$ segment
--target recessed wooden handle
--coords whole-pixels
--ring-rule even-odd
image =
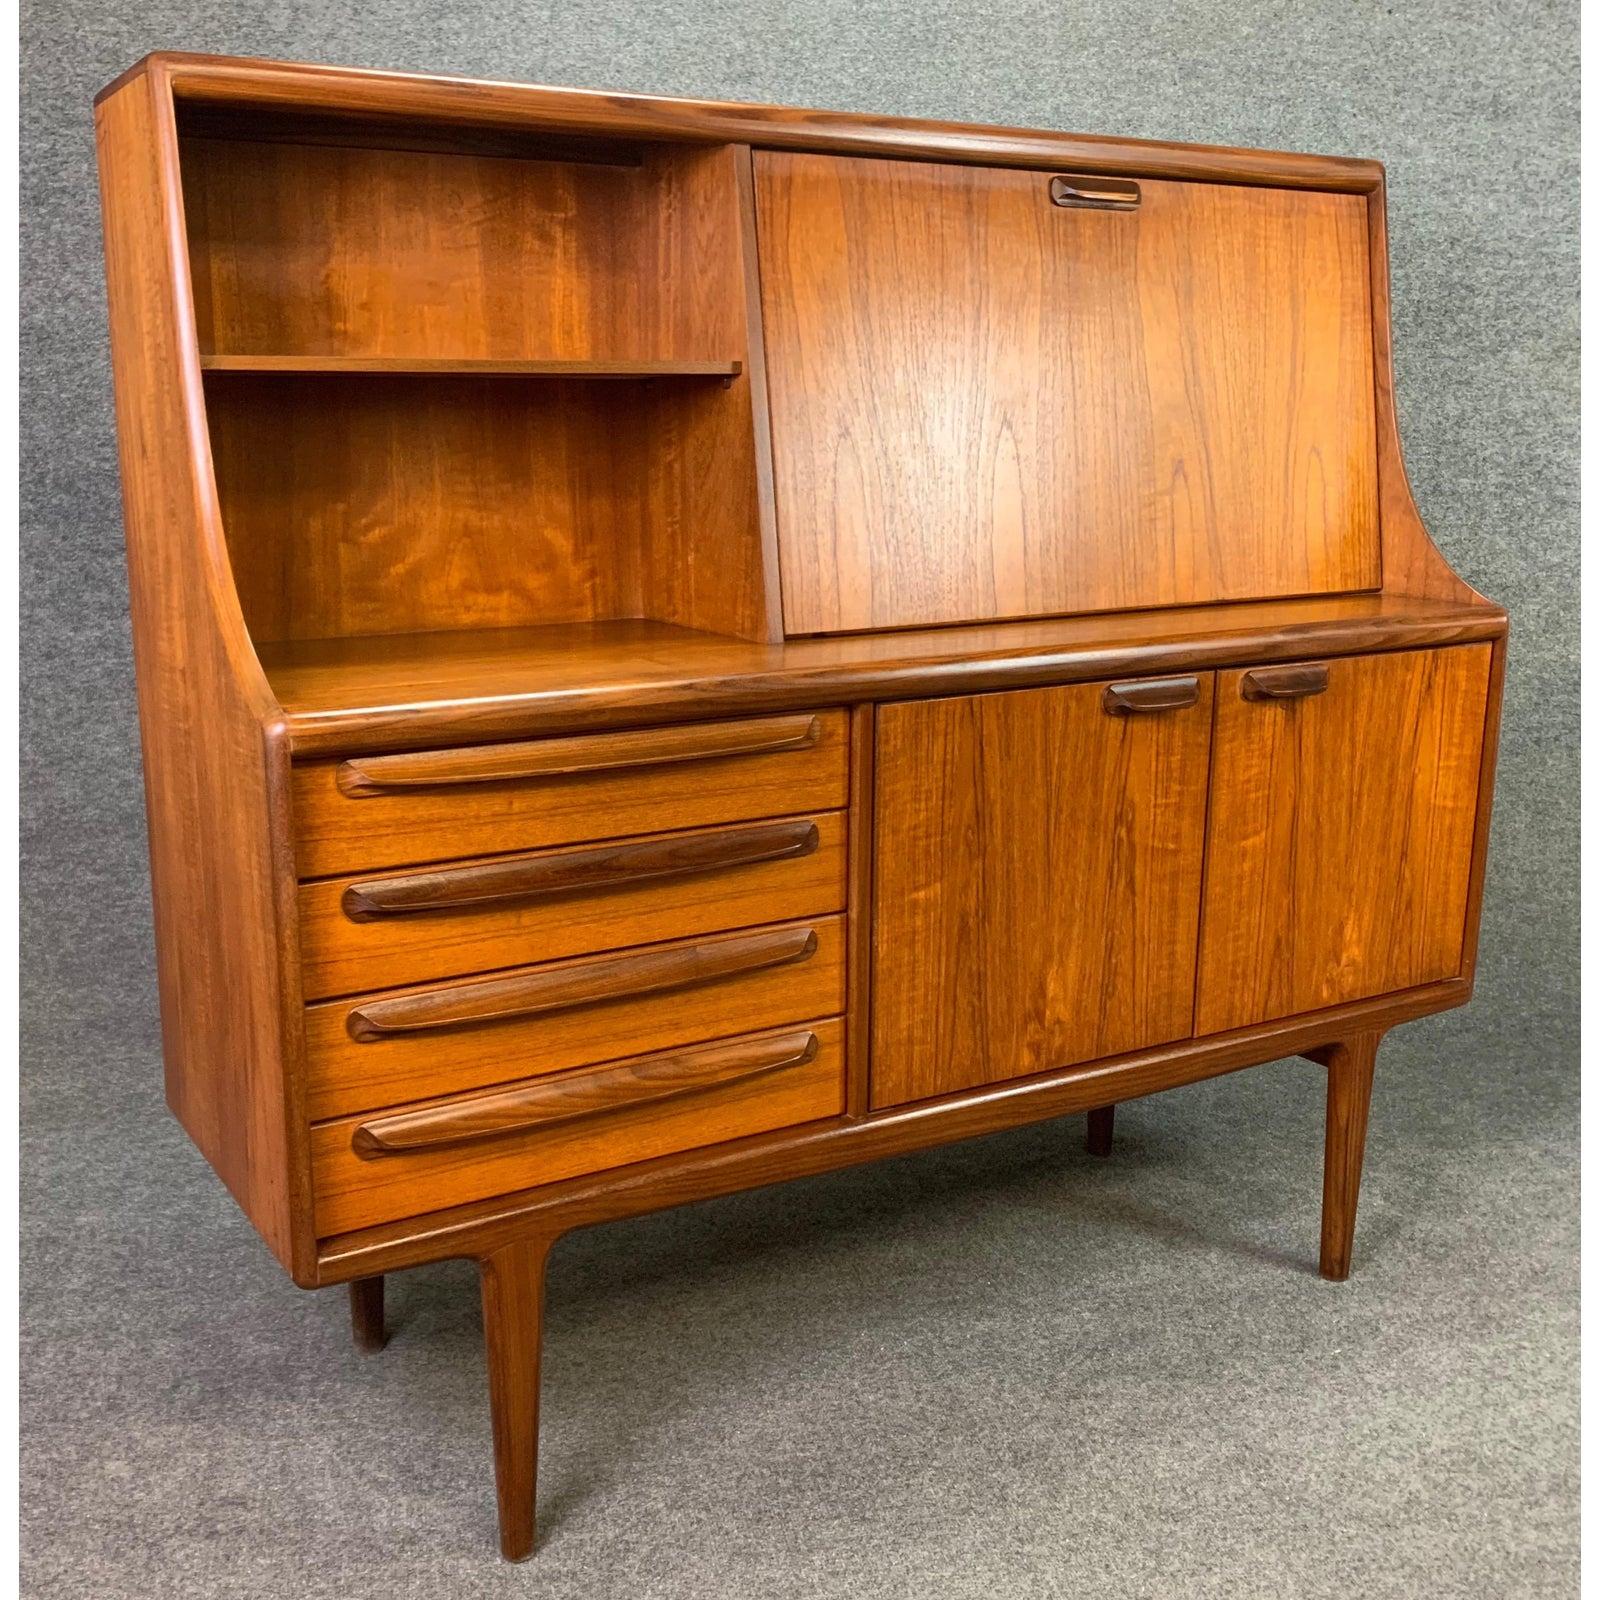
[[[815,822],[803,820],[703,834],[696,834],[429,871],[349,885],[342,897],[342,910],[351,921],[366,921],[389,916],[480,907],[549,896],[589,893],[810,854],[818,847],[819,835]]]
[[[1246,700],[1294,700],[1318,695],[1327,689],[1329,680],[1328,666],[1320,664],[1298,664],[1254,669],[1245,673],[1241,683],[1241,695]]]
[[[1110,684],[1103,694],[1103,707],[1108,714],[1121,715],[1179,709],[1194,705],[1199,697],[1198,677],[1188,676]]]
[[[744,721],[421,752],[347,760],[336,771],[337,787],[350,798],[367,798],[399,790],[543,779],[746,755],[779,753],[814,747],[820,738],[821,720],[811,715],[789,715]]]
[[[363,1044],[397,1036],[471,1027],[694,987],[811,958],[819,945],[815,928],[801,927],[764,932],[680,949],[607,957],[552,971],[450,986],[383,1000],[365,1002],[348,1013],[347,1029],[352,1038]]]
[[[1051,178],[1050,197],[1054,204],[1065,207],[1095,209],[1130,210],[1137,208],[1140,202],[1140,188],[1136,182],[1120,179],[1079,175],[1059,175]]]
[[[561,1075],[512,1090],[370,1120],[359,1125],[351,1138],[355,1154],[368,1159],[520,1133],[607,1112],[627,1110],[765,1074],[813,1060],[819,1047],[815,1033],[803,1031],[760,1040],[639,1058],[633,1061]]]

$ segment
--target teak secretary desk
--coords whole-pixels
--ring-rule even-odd
[[[1089,1112],[1091,1146],[1108,1150],[1115,1102],[1298,1053],[1328,1070],[1321,1272],[1347,1275],[1375,1054],[1388,1027],[1468,1000],[1472,986],[1508,619],[1451,573],[1420,522],[1401,465],[1391,372],[1383,171],[1376,163],[160,54],[109,86],[96,107],[170,1105],[297,1284],[350,1284],[357,1338],[381,1343],[383,1274],[449,1256],[480,1261],[503,1553],[532,1552],[541,1295],[546,1251],[565,1230],[1068,1113]]]

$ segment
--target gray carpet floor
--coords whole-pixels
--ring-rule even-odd
[[[550,1263],[539,1555],[524,1568],[497,1561],[476,1277],[453,1263],[391,1280],[392,1343],[377,1357],[353,1352],[342,1292],[295,1291],[155,1102],[156,1039],[78,1038],[81,1090],[30,1112],[23,1463],[26,1594],[39,1597],[270,1596],[693,1596],[1531,1596],[1575,1593],[1576,1379],[1575,1086],[1566,1062],[1526,1054],[1526,1020],[1481,1006],[1392,1034],[1381,1061],[1353,1279],[1336,1287],[1315,1276],[1322,1072],[1305,1062],[1278,1064],[1124,1107],[1109,1163],[1083,1154],[1081,1117],[568,1237]],[[1502,1051],[1500,1073],[1460,1069],[1468,1042],[1478,1061]]]

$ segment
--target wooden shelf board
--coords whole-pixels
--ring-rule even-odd
[[[643,620],[456,632],[435,632],[260,644],[258,656],[283,710],[297,757],[426,747],[636,724],[931,695],[956,695],[1052,683],[1154,675],[1183,670],[1465,642],[1503,635],[1506,613],[1496,605],[1374,594],[1254,602],[760,643]]]
[[[743,370],[741,361],[639,360],[546,360],[412,356],[356,357],[329,355],[257,355],[201,354],[201,367],[204,372],[255,374],[534,376],[577,379],[732,378]]]

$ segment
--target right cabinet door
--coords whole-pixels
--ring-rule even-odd
[[[1218,673],[1195,1033],[1211,1034],[1455,976],[1461,971],[1492,647],[1480,644]]]

